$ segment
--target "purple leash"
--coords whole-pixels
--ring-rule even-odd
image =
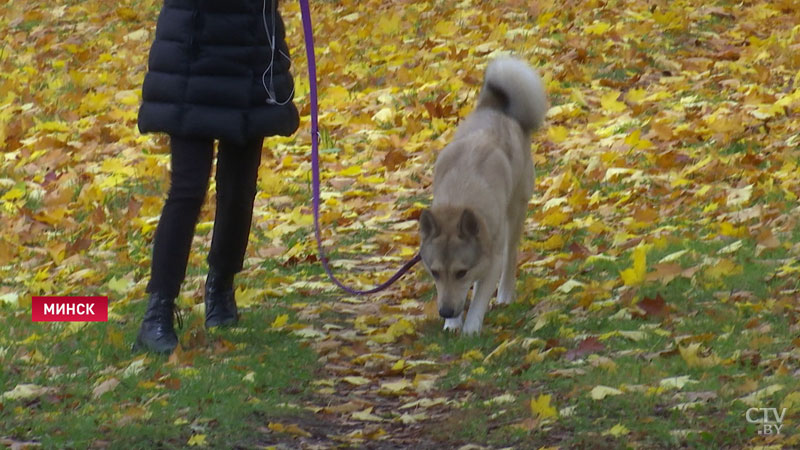
[[[300,4],[308,64],[312,151],[312,187],[314,231],[320,261],[329,279],[336,285],[348,293],[355,295],[362,295],[375,293],[387,288],[413,267],[421,259],[419,254],[407,262],[387,281],[369,290],[358,290],[347,286],[337,279],[330,266],[322,244],[321,230],[319,217],[320,205],[320,176],[318,138],[318,103],[315,58],[309,0],[299,0]]]

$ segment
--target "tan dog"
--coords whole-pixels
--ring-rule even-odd
[[[484,84],[476,108],[457,129],[454,140],[441,151],[435,165],[432,207],[420,215],[421,253],[423,263],[435,280],[439,313],[445,320],[444,329],[461,330],[465,334],[479,333],[492,295],[499,284],[497,302],[506,304],[514,301],[516,276],[517,249],[534,183],[533,163],[530,148],[530,134],[541,126],[547,109],[547,100],[539,75],[523,61],[506,57],[492,61],[486,71]],[[468,291],[473,286],[473,297],[465,320],[463,319]]]

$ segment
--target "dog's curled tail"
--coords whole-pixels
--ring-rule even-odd
[[[480,94],[477,107],[498,109],[518,122],[526,132],[531,133],[541,126],[548,108],[548,103],[541,79],[538,73],[525,62],[519,59],[511,57],[501,57],[490,62],[486,71],[484,85]]]

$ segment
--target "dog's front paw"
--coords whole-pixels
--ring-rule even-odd
[[[515,299],[515,290],[507,290],[501,288],[498,293],[496,300],[497,304],[508,305],[514,303]]]
[[[475,323],[468,321],[463,325],[462,331],[462,335],[476,335],[480,333],[482,326],[481,322]]]
[[[445,319],[445,321],[443,329],[447,331],[457,332],[462,329],[463,321],[462,317],[458,316],[460,317],[454,318],[449,318]]]

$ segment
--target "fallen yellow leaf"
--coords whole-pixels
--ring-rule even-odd
[[[620,112],[626,109],[628,107],[624,103],[617,100],[620,95],[619,91],[610,91],[602,96],[600,100],[602,107],[605,111],[615,113]]]
[[[285,326],[288,321],[290,315],[286,314],[282,314],[282,315],[277,316],[271,325],[271,328],[281,328]]]
[[[311,433],[308,432],[298,426],[294,424],[288,424],[274,423],[270,422],[268,425],[268,428],[276,432],[290,434],[298,436],[307,437],[312,437]]]
[[[609,435],[615,437],[619,437],[627,434],[631,432],[628,428],[621,424],[618,424],[601,434],[605,436]]]
[[[541,419],[558,418],[558,412],[555,407],[550,405],[551,399],[551,394],[541,395],[537,398],[531,399],[530,406],[533,415]]]
[[[607,32],[607,31],[613,27],[608,23],[600,21],[596,21],[591,25],[585,27],[584,30],[587,34],[594,35],[601,35]]]
[[[637,285],[642,283],[645,279],[647,266],[646,261],[647,247],[643,245],[639,245],[634,250],[632,255],[633,263],[632,267],[624,270],[620,274],[625,285]]]
[[[385,420],[377,415],[372,414],[373,407],[369,407],[362,411],[356,412],[351,415],[352,420],[375,422],[381,422]]]
[[[367,384],[371,382],[371,380],[361,376],[348,376],[343,378],[344,381],[348,383],[353,385],[360,386]]]
[[[598,385],[593,388],[590,393],[590,397],[594,400],[602,400],[608,396],[614,396],[624,394],[621,390],[608,386]]]
[[[701,343],[697,342],[696,343],[692,343],[684,347],[679,347],[679,351],[682,357],[686,362],[689,367],[708,368],[718,365],[721,361],[719,357],[712,353],[707,356],[701,356],[700,351]]]
[[[194,434],[189,438],[188,443],[187,441],[188,446],[203,446],[207,445],[206,440],[206,435],[204,434]]]

